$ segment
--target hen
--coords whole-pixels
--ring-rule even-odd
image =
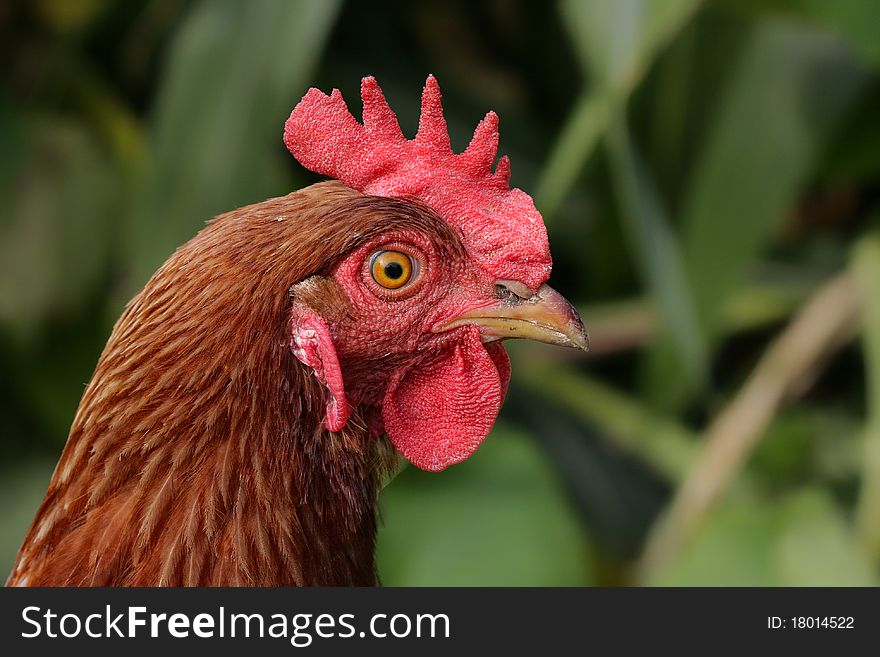
[[[436,472],[469,457],[489,433],[505,395],[511,368],[501,341],[518,336],[586,349],[584,326],[571,305],[545,284],[552,266],[545,227],[529,195],[508,186],[509,162],[503,156],[492,171],[498,144],[497,116],[489,112],[463,154],[452,153],[435,79],[427,78],[417,136],[406,140],[373,77],[362,80],[363,125],[350,114],[338,90],[328,96],[312,88],[295,108],[285,126],[284,143],[303,166],[336,179],[222,215],[171,256],[127,307],[115,326],[78,409],[65,448],[9,578],[9,585],[253,585],[376,585],[374,554],[377,492],[400,454],[418,467]]]

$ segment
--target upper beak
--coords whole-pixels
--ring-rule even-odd
[[[433,332],[439,332],[463,325],[478,325],[484,342],[510,338],[526,338],[546,343],[589,350],[589,340],[582,321],[577,311],[565,298],[546,284],[542,285],[535,294],[527,298],[510,291],[510,287],[521,291],[524,286],[508,284],[504,281],[498,281],[497,286],[507,292],[495,305],[469,311],[435,327]]]

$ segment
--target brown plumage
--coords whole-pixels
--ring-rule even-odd
[[[7,584],[16,585],[245,585],[374,584],[375,501],[381,478],[396,457],[385,439],[369,438],[365,420],[356,416],[337,434],[321,428],[325,390],[291,354],[288,335],[291,284],[330,269],[345,254],[379,230],[430,225],[434,220],[422,207],[390,199],[364,197],[332,181],[221,216],[177,251],[129,304],[114,329],[81,402],[64,451]]]

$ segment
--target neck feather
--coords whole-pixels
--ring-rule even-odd
[[[67,444],[8,583],[31,585],[366,585],[376,583],[373,554],[376,527],[375,504],[380,483],[394,458],[387,441],[370,437],[359,409],[342,432],[331,434],[321,428],[325,391],[290,353],[287,331],[289,285],[308,272],[296,270],[317,250],[304,241],[296,223],[307,213],[309,195],[301,193],[222,216],[171,257],[127,308],[117,323],[79,406]],[[345,193],[325,186],[321,198]]]

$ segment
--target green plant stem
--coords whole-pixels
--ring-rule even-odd
[[[535,199],[537,206],[548,220],[555,214],[569,190],[573,185],[583,166],[608,128],[612,119],[619,109],[621,102],[618,95],[609,90],[593,93],[583,93],[576,103],[558,138],[555,146],[536,186]]]
[[[681,481],[694,459],[696,446],[695,436],[674,421],[654,414],[636,401],[612,388],[562,365],[546,366],[535,363],[519,363],[514,370],[514,383],[561,404],[579,419],[602,428],[605,436],[624,451],[640,459],[672,481]]]
[[[578,304],[578,310],[586,323],[590,337],[590,352],[563,350],[548,351],[541,346],[525,342],[515,346],[518,351],[530,353],[540,349],[541,357],[554,362],[596,358],[640,348],[655,339],[660,327],[660,319],[652,299],[634,298],[625,300],[599,304]],[[722,314],[723,334],[728,335],[760,329],[787,319],[809,296],[816,288],[815,283],[761,284],[739,290],[725,304]]]
[[[670,505],[658,520],[650,533],[638,570],[640,581],[650,581],[654,574],[677,555],[717,501],[730,486],[743,467],[786,397],[796,392],[803,393],[819,364],[854,335],[858,323],[859,296],[853,277],[844,272],[822,286],[768,349],[740,391],[708,427],[695,463],[674,496]]]
[[[613,125],[606,140],[613,181],[621,211],[621,216],[634,261],[640,271],[645,288],[649,289],[663,318],[663,326],[675,345],[678,358],[690,382],[703,384],[707,378],[708,366],[707,346],[697,323],[690,286],[684,272],[678,239],[671,229],[662,203],[631,139],[624,114]]]
[[[580,51],[581,64],[585,77],[594,84],[581,95],[556,142],[538,183],[535,196],[536,204],[549,222],[552,218],[601,138],[621,111],[633,90],[639,85],[656,56],[690,19],[701,4],[701,0],[655,0],[649,3],[632,0],[590,2],[576,0],[561,4],[562,17],[569,29],[574,46]]]

